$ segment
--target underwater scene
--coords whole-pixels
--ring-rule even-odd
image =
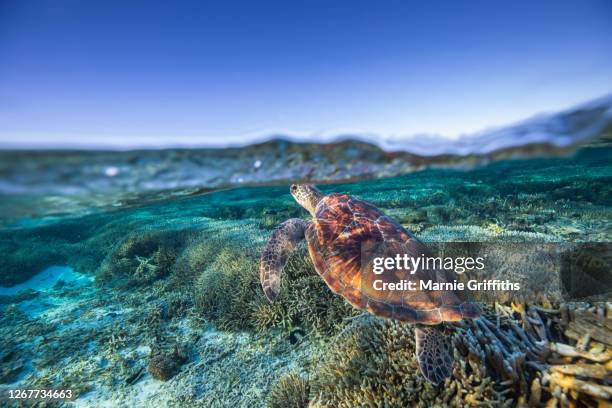
[[[0,1],[0,408],[498,408],[612,408],[612,39],[612,1],[511,0],[363,1],[68,0]]]
[[[183,185],[175,188],[123,188],[100,182],[83,191],[60,191],[53,186],[66,185],[80,174],[64,169],[93,166],[89,153],[49,153],[5,152],[0,239],[0,386],[6,406],[133,407],[137,406],[264,407],[293,407],[530,406],[567,407],[608,406],[612,400],[612,284],[609,243],[612,237],[612,143],[604,137],[546,157],[494,158],[468,166],[429,166],[403,175],[326,178],[290,175],[285,181],[209,188]],[[477,250],[502,253],[504,268],[527,282],[562,282],[529,295],[513,296],[504,291],[472,300],[483,311],[480,317],[447,323],[452,341],[450,375],[437,385],[422,374],[415,353],[415,325],[358,310],[332,291],[317,272],[305,242],[301,241],[289,252],[274,302],[267,300],[260,279],[260,259],[275,228],[286,220],[313,218],[290,194],[290,183],[319,180],[321,194],[341,193],[368,202],[432,248],[447,243],[486,243]],[[575,260],[569,278],[557,269],[539,270],[535,258],[525,255],[539,245],[552,245]],[[7,389],[70,390],[69,398],[22,401],[7,398]],[[98,168],[109,180],[125,170],[120,153],[107,153]],[[332,160],[342,164],[343,153],[356,152],[341,145]],[[27,166],[44,186],[28,184]],[[152,164],[132,161],[131,165],[146,173]],[[244,153],[243,160],[253,164],[258,155]],[[306,164],[320,159],[300,156]],[[198,154],[179,151],[168,155]],[[14,190],[21,179],[22,191]]]

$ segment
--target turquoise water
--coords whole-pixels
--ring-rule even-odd
[[[356,312],[330,292],[315,273],[302,246],[290,260],[279,303],[265,303],[258,282],[258,260],[273,227],[291,217],[310,217],[290,196],[287,183],[220,190],[144,191],[129,200],[113,200],[112,193],[94,192],[88,196],[93,201],[98,193],[103,206],[75,200],[68,194],[39,194],[35,192],[7,195],[1,208],[0,251],[3,261],[0,271],[0,358],[2,362],[0,384],[32,388],[72,388],[78,405],[123,404],[127,406],[144,405],[156,399],[162,406],[179,403],[206,406],[255,406],[273,404],[270,394],[297,395],[304,386],[334,400],[318,375],[320,361],[325,361],[340,336],[355,336],[351,330]],[[430,169],[401,176],[318,186],[326,193],[347,193],[371,202],[428,243],[459,241],[575,243],[612,241],[612,149],[604,144],[585,147],[570,157],[505,160],[470,170]],[[51,268],[66,268],[51,285],[41,284],[43,275]],[[313,380],[309,386],[289,377],[287,390],[275,384],[288,373]],[[437,391],[428,387],[422,401],[435,401]],[[394,377],[393,368],[376,374],[377,378]],[[25,285],[22,292],[6,289],[15,285]],[[557,300],[545,307],[559,307]],[[381,330],[400,330],[386,325]],[[493,383],[503,381],[492,374]],[[518,399],[516,389],[509,396]]]

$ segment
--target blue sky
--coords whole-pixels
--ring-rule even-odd
[[[32,1],[0,0],[0,144],[116,146],[235,143],[278,131],[301,136],[334,134],[349,131],[392,136],[431,133],[453,136],[515,121],[542,111],[554,111],[612,92],[612,2],[608,1],[353,1],[106,1]]]

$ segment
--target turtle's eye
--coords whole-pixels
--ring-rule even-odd
[[[291,185],[290,190],[293,194],[294,193],[297,191],[297,185],[293,184],[294,185]]]

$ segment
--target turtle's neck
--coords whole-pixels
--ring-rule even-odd
[[[321,200],[325,197],[324,193],[319,190],[314,186],[310,186],[308,191],[307,204],[306,208],[314,218],[317,206]]]

